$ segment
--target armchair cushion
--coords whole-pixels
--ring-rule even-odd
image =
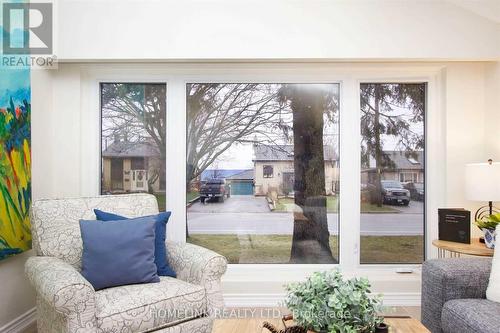
[[[145,217],[124,221],[80,221],[81,233],[83,241],[82,275],[97,289],[129,284],[159,282],[159,278],[157,274],[157,268],[154,261],[155,219]]]
[[[170,217],[171,212],[161,212],[160,214],[148,216],[155,219],[155,263],[157,267],[158,275],[163,276],[167,276],[176,277],[176,273],[172,270],[168,264],[166,246],[165,247],[166,233],[166,226]],[[98,209],[93,209],[97,219],[103,221],[126,220],[130,218],[119,215],[102,211]]]
[[[104,289],[96,292],[96,312],[98,327],[104,332],[140,332],[154,330],[205,315],[207,311],[206,291],[203,287],[169,277],[160,277],[160,282],[152,284],[132,285]]]
[[[444,333],[454,333],[458,332],[465,333],[474,333],[478,332],[487,333],[498,333],[500,330],[500,303],[493,302],[485,299],[459,299],[446,302],[443,308],[441,321],[442,325],[442,329]]]

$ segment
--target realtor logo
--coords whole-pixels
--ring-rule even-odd
[[[3,54],[19,55],[36,54],[52,54],[53,50],[53,18],[52,3],[3,3],[2,9],[3,15]]]

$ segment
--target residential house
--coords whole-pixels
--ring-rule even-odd
[[[275,191],[279,195],[286,195],[293,192],[294,180],[294,160],[293,145],[277,145],[273,146],[265,145],[254,145],[254,155],[255,195],[266,195],[271,191]],[[332,146],[324,145],[324,152],[325,174],[325,190],[327,195],[332,195],[338,192],[339,176],[339,163],[338,156]]]
[[[410,154],[410,153],[403,151],[384,151],[383,153],[389,162],[390,160],[389,166],[382,169],[381,178],[383,180],[396,180],[403,183],[412,182],[424,182],[424,155],[423,151],[417,151]],[[361,180],[362,184],[370,184],[374,183],[376,170],[376,164],[374,159],[370,157],[369,165],[361,170]]]
[[[247,169],[249,170],[244,170],[240,172],[230,176],[226,178],[226,181],[230,187],[231,195],[254,195],[254,182],[255,174],[254,169]]]
[[[157,192],[165,191],[165,168],[161,166],[160,152],[154,144],[146,142],[132,142],[125,140],[116,140],[102,151],[102,193],[109,193],[132,192],[144,192],[148,191]]]

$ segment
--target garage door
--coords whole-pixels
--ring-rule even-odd
[[[253,182],[247,182],[241,181],[237,182],[233,181],[231,184],[231,195],[253,195]]]

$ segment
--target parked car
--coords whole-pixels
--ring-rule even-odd
[[[381,182],[383,202],[387,204],[402,204],[408,206],[410,202],[410,191],[404,188],[399,181],[391,180],[382,180]]]
[[[224,179],[209,179],[211,180],[204,181],[200,188],[199,194],[201,203],[205,203],[206,199],[216,198],[220,202],[224,202],[225,197],[230,198],[230,188],[226,184]]]
[[[424,199],[424,185],[423,183],[415,182],[409,182],[403,187],[406,189],[410,191],[410,195],[411,199],[418,201],[423,201]]]

